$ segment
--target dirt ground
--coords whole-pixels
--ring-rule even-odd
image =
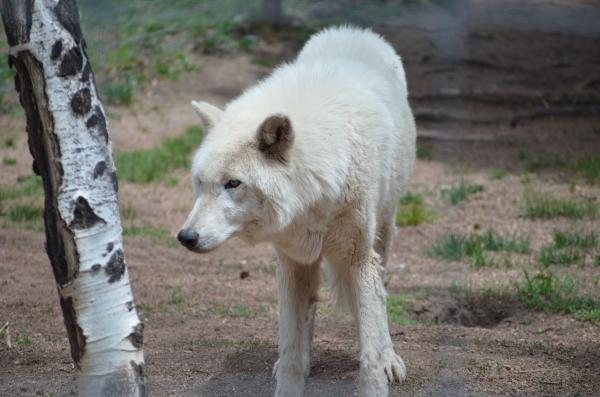
[[[504,288],[524,274],[522,268],[483,267],[474,270],[465,262],[450,262],[425,255],[432,243],[449,232],[465,233],[492,228],[500,233],[529,236],[533,253],[520,259],[530,271],[541,246],[550,241],[554,229],[600,231],[600,218],[533,220],[524,217],[523,194],[528,188],[566,196],[600,198],[600,189],[575,178],[567,168],[538,167],[535,172],[526,172],[528,162],[556,157],[573,158],[600,150],[600,29],[589,21],[600,21],[600,7],[592,1],[513,2],[491,3],[472,0],[454,8],[434,6],[390,19],[385,25],[373,27],[393,43],[405,62],[412,106],[418,121],[419,143],[432,153],[418,160],[409,190],[423,195],[434,216],[420,226],[399,227],[386,281],[389,293],[414,296],[407,308],[407,325],[391,324],[392,341],[409,369],[406,383],[392,386],[393,396],[600,396],[600,327],[566,315],[533,311],[514,300],[502,300],[482,293],[489,288]],[[274,251],[267,245],[249,246],[235,239],[210,254],[200,255],[144,237],[125,237],[125,250],[137,306],[145,325],[145,353],[150,393],[157,396],[266,396],[275,390],[271,370],[276,358],[276,296]],[[50,266],[44,250],[44,233],[0,218],[0,326],[9,321],[12,349],[0,340],[0,396],[75,395],[75,376]],[[292,57],[301,44],[281,32],[271,32],[249,54],[205,57],[203,70],[176,81],[152,81],[131,108],[109,108],[113,148],[117,152],[156,146],[164,137],[177,135],[198,122],[188,105],[191,98],[203,99],[222,105],[270,71],[252,61],[257,55],[276,63]],[[351,317],[329,307],[327,286],[323,287],[317,315],[312,366],[306,396],[355,396],[359,350]],[[177,186],[164,182],[145,185],[121,182],[119,195],[121,205],[136,211],[124,224],[164,228],[175,234],[190,209],[192,195],[187,169],[173,173],[181,181]],[[22,116],[1,115],[2,138],[14,137],[14,147],[0,147],[0,157],[15,158],[16,164],[0,164],[0,186],[11,186],[32,171]],[[459,207],[449,204],[440,197],[440,189],[457,183],[462,177],[485,188]],[[599,268],[588,265],[564,270],[588,280],[591,293],[598,294]],[[509,172],[503,179],[490,179],[489,171],[501,167]]]

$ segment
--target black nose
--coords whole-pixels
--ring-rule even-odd
[[[198,241],[199,237],[198,233],[191,229],[183,229],[178,233],[177,238],[181,244],[189,249],[194,248],[196,245]]]

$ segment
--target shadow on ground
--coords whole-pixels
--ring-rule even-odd
[[[272,365],[276,360],[277,353],[275,348],[262,347],[257,349],[245,350],[229,354],[225,359],[222,370],[198,390],[198,395],[215,397],[222,396],[246,396],[250,397],[270,395],[274,393],[275,383],[271,373]],[[311,373],[306,385],[305,396],[349,396],[354,395],[356,388],[354,381],[358,372],[358,360],[347,352],[336,350],[317,350],[314,355]]]

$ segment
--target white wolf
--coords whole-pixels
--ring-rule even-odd
[[[390,254],[397,204],[412,172],[415,156],[415,124],[407,99],[405,75],[400,58],[386,41],[370,31],[351,27],[325,29],[311,38],[293,63],[280,66],[267,78],[228,104],[223,111],[206,103],[191,103],[202,119],[207,134],[193,160],[192,171],[196,199],[193,208],[178,237],[183,245],[195,252],[208,252],[235,235],[251,242],[267,241],[273,244],[279,259],[277,274],[279,303],[279,358],[275,366],[276,396],[301,396],[308,373],[320,267],[322,263],[331,266],[336,294],[348,305],[356,321],[360,346],[360,393],[364,396],[384,396],[389,393],[388,382],[401,381],[405,378],[405,364],[396,354],[389,334],[386,311],[386,294],[380,273]]]

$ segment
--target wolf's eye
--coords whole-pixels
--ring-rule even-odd
[[[241,181],[237,180],[230,180],[224,185],[225,189],[232,189],[238,187],[241,183]]]

